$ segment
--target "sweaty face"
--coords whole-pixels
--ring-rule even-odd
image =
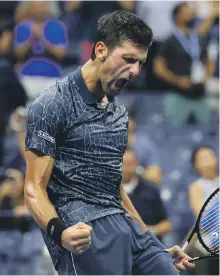
[[[146,48],[140,47],[135,45],[128,41],[126,41],[120,46],[115,47],[108,55],[105,60],[101,68],[100,73],[100,78],[103,90],[105,94],[114,96],[118,95],[123,88],[135,77],[139,74],[141,67],[145,61],[147,57],[147,52]]]
[[[216,178],[217,174],[217,159],[215,154],[213,150],[208,148],[201,148],[197,153],[195,159],[195,164],[196,168],[200,174],[204,177],[209,179],[213,179]]]

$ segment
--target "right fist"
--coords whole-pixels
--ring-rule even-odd
[[[91,235],[92,227],[84,223],[80,222],[75,225],[70,227],[69,227],[62,232],[61,239],[62,246],[69,251],[74,253],[75,254],[79,255],[86,251],[90,246],[91,244]]]

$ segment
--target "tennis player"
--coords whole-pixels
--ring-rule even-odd
[[[142,64],[146,61],[148,50],[152,42],[152,31],[144,22],[131,13],[124,11],[118,11],[101,16],[97,24],[97,39],[94,46],[91,59],[77,70],[59,81],[45,92],[40,95],[30,107],[27,122],[26,152],[27,168],[25,188],[25,199],[28,207],[34,218],[41,228],[46,243],[54,264],[59,274],[65,275],[72,274],[100,275],[107,274],[128,275],[132,273],[144,274],[177,275],[177,271],[195,266],[187,261],[189,257],[182,252],[178,246],[166,250],[153,234],[149,231],[134,208],[121,185],[122,174],[121,172],[123,155],[127,144],[128,118],[125,108],[119,104],[116,97],[125,85],[139,74]],[[172,255],[177,260],[174,267]]]

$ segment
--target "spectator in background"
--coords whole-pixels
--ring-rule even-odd
[[[197,148],[193,151],[192,158],[192,165],[194,169],[199,177],[196,181],[189,186],[189,199],[191,207],[196,218],[197,217],[203,205],[206,200],[214,190],[218,188],[219,186],[218,163],[216,155],[214,151],[211,147],[203,145]],[[219,265],[218,260],[202,260],[196,265],[195,270],[198,275],[218,275],[219,271]],[[207,255],[207,251],[203,248],[197,240],[196,240],[194,244],[194,248],[190,250],[194,257],[205,255]]]
[[[84,33],[82,15],[82,11],[83,1],[79,1],[71,0],[69,1],[59,1],[59,5],[62,13],[61,18],[61,19],[65,24],[67,27],[68,36],[70,44],[73,40],[73,42],[78,42],[82,40],[83,38]]]
[[[212,61],[214,65],[214,73],[212,77],[207,81],[206,87],[209,104],[213,107],[218,111],[219,109],[219,1],[209,1],[201,3],[198,2],[194,3],[197,7],[198,12],[200,11],[202,6],[206,4],[205,9],[206,13],[207,13],[205,18],[200,18],[200,21],[197,27],[197,31],[208,40],[208,44],[207,51],[209,57]]]
[[[65,61],[62,65],[66,68],[64,69],[70,68],[71,72],[73,69],[73,65],[78,65],[82,64],[82,43],[84,36],[84,31],[83,20],[82,9],[83,1],[79,1],[72,0],[68,1],[59,1],[58,3],[60,7],[61,11],[62,14],[60,19],[64,23],[67,28],[68,40],[69,41],[66,56]]]
[[[205,123],[210,121],[210,110],[206,102],[205,91],[205,84],[213,73],[214,69],[213,64],[208,57],[206,49],[207,43],[194,29],[195,17],[195,12],[188,4],[184,2],[179,4],[174,8],[172,16],[175,25],[173,33],[163,44],[154,61],[154,71],[164,82],[164,88],[173,92],[168,95],[167,96],[165,104],[166,113],[171,122],[176,124],[185,123]]]
[[[24,185],[24,175],[17,170],[11,169],[6,171],[5,179],[1,181],[0,198],[0,241],[1,245],[0,252],[0,274],[11,275],[43,275],[47,274],[46,268],[44,266],[43,251],[44,247],[44,243],[39,229],[31,216],[24,203],[24,197],[23,193]]]
[[[159,1],[137,1],[136,8],[136,12],[138,16],[139,16],[152,28],[154,36],[154,40],[152,45],[149,50],[148,55],[147,62],[143,65],[147,73],[145,81],[146,81],[146,85],[148,90],[161,90],[163,87],[160,80],[155,74],[153,70],[153,61],[161,44],[172,34],[172,27],[173,23],[172,20],[172,12],[173,8],[179,1],[169,1],[165,0],[167,1],[163,4]]]
[[[16,216],[24,215],[29,214],[29,213],[25,206],[24,201],[23,193],[24,183],[24,176],[20,171],[13,169],[8,169],[6,173],[5,180],[1,183],[0,196],[0,209],[3,210],[9,210],[13,211]]]
[[[26,93],[24,89],[13,70],[12,65],[8,59],[8,56],[10,52],[10,47],[12,39],[12,35],[11,33],[10,26],[6,25],[0,25],[0,138],[1,164],[3,161],[3,141],[5,133],[6,126],[9,118],[12,112],[19,106],[25,106],[27,99]]]
[[[136,124],[133,113],[130,109],[129,113],[129,117],[128,140],[128,146],[134,148],[139,165],[138,170],[139,172],[145,180],[149,181],[155,184],[161,184],[162,180],[162,174],[160,166],[158,153],[155,145],[148,136],[137,134],[136,129]]]
[[[26,169],[25,158],[24,154],[25,150],[24,148],[26,131],[25,132],[26,122],[26,117],[27,109],[23,107],[18,107],[11,115],[8,123],[6,127],[4,137],[3,135],[2,155],[3,153],[2,167],[3,171],[4,171],[10,168],[13,168],[25,173]]]
[[[69,4],[69,6],[74,6],[74,11],[78,13],[82,21],[83,25],[83,29],[82,36],[83,34],[82,54],[82,58],[84,63],[91,57],[93,45],[96,39],[96,26],[98,18],[105,13],[112,12],[116,10],[120,10],[123,9],[128,11],[135,12],[135,1],[131,0],[132,1],[115,0],[117,1],[75,1],[73,0],[74,4]]]
[[[128,11],[135,12],[135,1],[125,1],[119,0],[117,1],[83,1],[82,6],[82,14],[84,23],[85,31],[85,38],[92,42],[96,41],[96,26],[98,18],[103,14],[108,12],[112,12],[116,10],[119,10],[124,9]]]
[[[152,184],[148,181],[146,181],[136,175],[136,170],[138,166],[138,162],[136,158],[135,152],[132,148],[128,148],[125,153],[123,158],[122,179],[123,187],[129,196],[134,206],[140,215],[146,225],[154,232],[156,236],[160,239],[167,233],[171,231],[171,225],[167,217],[166,212],[161,199],[160,194],[157,188]]]
[[[199,34],[203,36],[207,36],[207,35],[215,24],[219,17],[219,1],[193,1],[189,3],[196,11],[197,17],[198,17],[196,27]]]
[[[8,22],[12,23],[14,19],[14,14],[18,4],[18,1],[0,1],[0,25],[3,22]]]
[[[27,4],[29,18],[16,26],[15,31],[15,40],[14,42],[15,52],[17,59],[17,68],[28,93],[34,98],[36,97],[38,93],[46,88],[62,75],[62,71],[61,66],[62,60],[65,56],[68,42],[67,37],[66,28],[62,22],[54,19],[50,13],[49,2],[45,1],[29,1]]]
[[[30,1],[18,1],[14,15],[14,20],[16,23],[17,24],[29,19],[30,19],[31,13],[30,7],[29,4]],[[57,19],[61,16],[61,12],[58,4],[57,1],[47,1],[47,5],[50,12],[51,17],[53,18],[57,18]]]

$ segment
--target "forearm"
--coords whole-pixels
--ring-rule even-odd
[[[25,183],[24,190],[24,196],[26,205],[28,209],[32,215],[34,219],[44,231],[45,229],[46,231],[48,223],[52,218],[57,217],[56,211],[49,199],[46,189],[50,179],[54,165],[54,159],[49,156],[42,156],[37,152],[30,151],[26,151],[26,156],[25,154],[27,166]]]
[[[211,59],[207,58],[206,63],[206,82],[214,73],[215,69],[215,65],[213,61]]]
[[[157,58],[154,62],[154,70],[157,76],[162,79],[174,85],[176,85],[178,77],[179,76],[175,75],[172,71],[171,72],[168,68],[160,58]]]
[[[39,187],[34,188],[34,186],[33,185],[29,185],[29,187],[25,189],[25,202],[28,209],[32,215],[37,224],[44,230],[46,231],[48,223],[51,219],[58,216],[55,209],[48,198],[46,191],[44,191]]]
[[[131,217],[132,218],[137,221],[145,232],[149,229],[148,228],[146,224],[143,221],[135,208],[132,203],[130,199],[126,193],[121,184],[120,191],[120,192],[122,200],[121,204],[123,208]]]
[[[20,46],[16,45],[15,48],[15,53],[17,58],[20,59],[24,58],[30,50],[32,46],[33,42],[32,44],[32,40],[31,40],[24,45],[25,46]]]
[[[55,57],[59,59],[63,58],[65,56],[66,52],[66,47],[56,46],[50,45],[50,44],[46,42],[45,45],[46,48],[48,52],[54,56]]]
[[[171,224],[168,220],[164,220],[154,226],[152,226],[152,229],[150,227],[150,231],[151,229],[153,231],[156,236],[162,236],[171,231]]]
[[[215,19],[216,18],[212,16],[210,17],[201,23],[199,25],[197,28],[197,30],[198,34],[202,36],[206,36],[207,35],[209,31],[212,26]]]

